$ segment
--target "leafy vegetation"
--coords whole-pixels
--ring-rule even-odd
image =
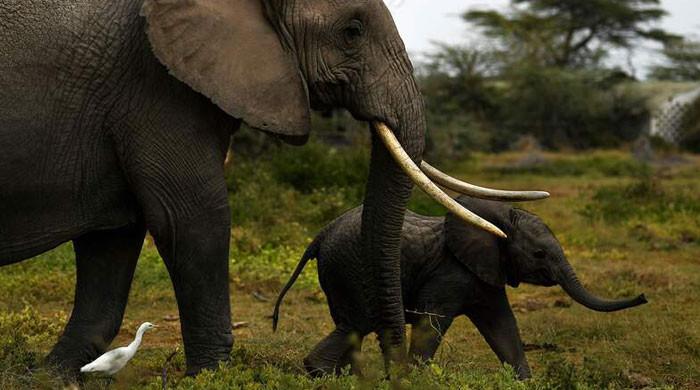
[[[669,65],[654,72],[659,79],[694,79],[695,44],[653,27],[664,14],[658,0],[586,1],[513,0],[508,11],[468,11],[463,18],[491,38],[486,45],[440,46],[419,69],[419,81],[425,95],[429,124],[427,155],[448,172],[491,187],[549,190],[553,199],[521,205],[541,216],[556,233],[583,282],[599,294],[618,298],[645,292],[651,303],[622,313],[595,314],[575,304],[560,290],[524,286],[509,291],[535,377],[527,382],[516,382],[509,367],[500,367],[487,344],[465,318],[456,320],[433,362],[414,369],[397,384],[386,381],[377,342],[369,336],[363,352],[363,378],[346,375],[313,380],[305,376],[301,362],[305,354],[333,327],[312,265],[307,268],[282,307],[281,330],[272,334],[269,317],[273,299],[317,230],[361,202],[368,166],[367,147],[343,148],[343,144],[366,145],[365,132],[343,112],[313,118],[321,137],[303,148],[285,147],[244,129],[236,137],[232,167],[227,173],[232,218],[230,274],[234,320],[247,323],[235,331],[236,344],[229,363],[195,378],[183,378],[185,365],[176,304],[168,275],[150,238],[144,243],[122,329],[114,345],[127,344],[139,324],[147,319],[160,325],[159,331],[147,334],[141,351],[112,384],[103,378],[87,377],[81,388],[161,389],[164,368],[169,388],[324,389],[368,388],[445,389],[553,389],[700,388],[700,327],[692,326],[700,316],[697,297],[700,292],[700,159],[689,155],[668,159],[662,155],[642,164],[623,151],[552,152],[562,150],[621,146],[639,136],[648,116],[649,100],[660,93],[647,91],[628,72],[607,66],[604,60],[611,49],[632,49],[639,40],[665,42]],[[36,258],[1,269],[0,279],[0,389],[59,388],[66,384],[41,368],[41,360],[58,337],[71,311],[75,275],[72,246],[67,244]],[[686,148],[700,151],[700,103],[688,117]],[[409,203],[411,211],[440,216],[445,210],[417,191]],[[522,136],[533,136],[545,150],[510,151]]]
[[[697,153],[700,152],[700,99],[698,99],[691,107],[684,119],[684,123],[682,129],[684,136],[681,140],[681,145],[686,149]]]
[[[451,158],[475,150],[488,152],[509,150],[521,136],[533,136],[546,148],[554,150],[565,148],[581,149],[618,147],[642,135],[656,104],[656,94],[644,92],[632,66],[610,65],[609,54],[619,49],[632,53],[643,40],[663,43],[668,64],[657,67],[651,76],[668,80],[697,80],[697,46],[694,42],[658,28],[657,24],[666,14],[658,0],[601,0],[580,2],[539,0],[512,0],[510,6],[502,9],[472,9],[463,14],[463,20],[482,34],[475,44],[439,45],[420,68],[420,83],[426,100],[430,129],[440,129],[430,136],[430,150],[440,150],[440,157]]]
[[[650,40],[664,43],[675,40],[676,36],[653,26],[653,22],[658,22],[666,13],[660,6],[660,0],[600,0],[581,2],[542,0],[512,0],[509,12],[470,10],[463,15],[465,20],[483,29],[486,36],[497,40],[507,56],[515,57],[515,61],[522,61],[546,67],[569,68],[598,66],[612,48],[628,49],[639,40]]]
[[[651,77],[660,80],[691,81],[700,81],[700,41],[688,39],[676,40],[669,42],[664,46],[663,53],[669,63],[665,65],[658,65],[652,69]]]

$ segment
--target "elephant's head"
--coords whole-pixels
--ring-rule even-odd
[[[557,239],[545,223],[537,216],[521,209],[514,208],[506,204],[466,197],[459,197],[458,202],[484,218],[496,224],[508,234],[508,239],[501,240],[494,246],[495,237],[487,236],[458,220],[452,215],[446,216],[447,243],[456,257],[481,279],[494,286],[503,286],[507,283],[516,286],[521,282],[545,286],[560,285],[569,296],[579,303],[593,310],[606,312],[620,310],[643,304],[647,302],[643,294],[631,299],[615,300],[605,300],[594,295],[584,288],[566,257]],[[473,255],[479,246],[483,247],[482,255]]]
[[[143,11],[148,23],[148,34],[154,53],[173,75],[210,99],[231,116],[242,119],[249,125],[275,135],[290,143],[303,144],[308,138],[311,109],[335,107],[347,108],[356,118],[372,123],[372,154],[364,208],[362,234],[364,257],[378,266],[369,285],[376,289],[374,301],[380,309],[377,315],[383,328],[402,329],[403,310],[401,300],[398,260],[400,235],[403,218],[413,181],[458,215],[496,234],[503,234],[498,228],[461,207],[438,188],[428,176],[443,186],[490,198],[540,199],[548,194],[495,192],[461,183],[426,165],[418,167],[422,157],[426,127],[423,104],[406,51],[389,12],[381,0],[145,0]]]

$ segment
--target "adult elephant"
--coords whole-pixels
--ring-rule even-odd
[[[170,273],[179,308],[189,374],[213,367],[228,357],[232,344],[228,284],[228,255],[230,216],[222,166],[231,135],[242,121],[293,144],[303,144],[308,139],[310,108],[345,107],[357,118],[374,123],[371,164],[365,200],[362,240],[368,271],[367,307],[373,308],[388,358],[400,359],[404,354],[404,333],[398,258],[400,232],[412,178],[466,218],[500,235],[496,227],[455,206],[415,166],[421,159],[425,126],[423,106],[406,52],[387,9],[380,0],[335,1],[317,0],[127,0],[119,1],[59,0],[29,1],[9,0],[0,5],[0,266],[34,256],[72,239],[78,268],[75,301],[70,321],[47,361],[73,371],[105,350],[119,329],[133,273],[146,230],[150,231]],[[544,195],[483,192],[482,196],[540,197]],[[439,174],[425,167],[438,180]]]

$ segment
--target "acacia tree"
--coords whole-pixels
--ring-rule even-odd
[[[696,40],[678,40],[665,45],[663,51],[668,63],[664,65],[653,67],[651,74],[652,78],[663,80],[686,81],[700,81],[700,41]]]
[[[463,17],[466,21],[482,28],[484,34],[495,39],[501,44],[503,52],[510,58],[519,61],[525,60],[535,65],[565,68],[578,68],[599,64],[611,48],[630,49],[640,40],[650,40],[666,44],[679,38],[653,25],[667,14],[660,6],[660,0],[587,0],[583,1],[563,0],[511,0],[511,7],[507,12],[472,10],[465,13]]]

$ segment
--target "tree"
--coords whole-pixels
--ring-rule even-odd
[[[439,45],[436,52],[428,56],[428,61],[419,68],[419,81],[426,96],[427,104],[433,114],[444,116],[454,115],[465,110],[475,114],[482,120],[493,107],[493,102],[491,101],[492,87],[489,83],[489,79],[499,74],[499,65],[491,51],[472,46],[454,45]]]
[[[669,64],[653,67],[650,77],[661,80],[688,81],[700,81],[700,41],[696,40],[678,40],[665,45],[663,51],[664,56],[667,58]]]
[[[439,45],[436,53],[429,55],[428,60],[419,67],[418,78],[423,94],[428,114],[429,127],[440,131],[432,131],[428,133],[427,153],[431,154],[433,150],[440,150],[439,158],[451,158],[462,154],[464,150],[479,147],[489,150],[491,141],[488,123],[498,109],[497,104],[498,93],[492,79],[500,73],[499,64],[492,51],[471,45]]]
[[[474,10],[466,12],[463,16],[466,21],[482,28],[486,35],[495,39],[501,43],[504,53],[518,61],[524,60],[536,65],[566,68],[577,68],[599,64],[611,48],[632,49],[637,40],[650,40],[667,44],[679,38],[659,28],[654,28],[653,24],[665,16],[667,12],[659,7],[660,0],[511,0],[510,12],[486,11]]]

